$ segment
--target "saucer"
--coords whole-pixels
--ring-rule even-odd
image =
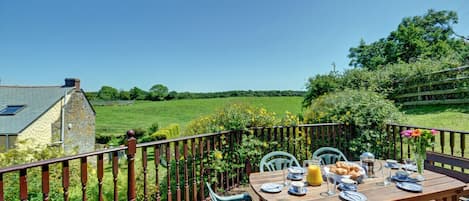
[[[408,182],[397,182],[396,185],[399,188],[407,191],[414,192],[422,192],[423,189],[421,185],[419,184]]]
[[[290,187],[288,191],[288,193],[295,195],[300,195],[298,196],[305,195],[307,191],[306,188],[303,188],[303,191],[301,192],[294,191],[292,187]]]
[[[303,174],[298,174],[292,175],[294,174],[288,174],[287,176],[287,180],[288,179],[295,181],[298,181],[303,180]]]
[[[358,192],[352,191],[342,191],[339,193],[339,197],[343,200],[350,201],[366,201],[367,199],[367,197],[363,194]]]
[[[408,177],[404,178],[400,178],[395,175],[391,176],[391,179],[395,181],[402,182],[408,182],[415,183],[419,181],[417,179]]]
[[[394,164],[385,164],[384,167],[394,169],[399,169],[400,167],[400,165],[396,163]]]
[[[403,165],[402,166],[403,169],[412,171],[416,172],[417,171],[417,167],[418,166],[414,165],[405,164]]]
[[[281,192],[281,191],[283,187],[283,185],[275,183],[264,183],[263,185],[262,183],[261,189],[262,191],[270,193],[276,193]]]
[[[288,172],[290,173],[297,174],[301,174],[305,173],[305,169],[301,167],[290,167],[289,169],[288,167]]]
[[[357,186],[355,185],[350,186],[349,184],[349,186],[344,184],[345,183],[339,183],[338,185],[338,189],[342,191],[357,191]]]

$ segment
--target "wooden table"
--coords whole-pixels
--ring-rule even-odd
[[[423,186],[423,192],[418,193],[408,192],[397,188],[394,182],[385,187],[376,184],[383,181],[383,177],[379,174],[377,178],[371,178],[365,179],[363,183],[358,185],[358,191],[366,195],[369,201],[402,200],[443,200],[443,198],[447,198],[447,200],[458,200],[460,194],[465,186],[465,183],[447,176],[427,170],[425,170],[424,173],[425,180],[420,182]],[[290,195],[287,188],[282,189],[281,193],[264,193],[260,188],[262,184],[271,182],[274,183],[283,183],[283,175],[282,171],[273,171],[275,172],[251,173],[249,179],[250,185],[254,192],[259,196],[260,200],[275,201],[304,200],[319,200],[323,201],[330,200],[341,200],[337,195],[341,192],[336,189],[336,195],[328,197],[321,196],[319,193],[327,191],[327,184],[323,182],[321,186],[317,187],[307,186],[307,194],[303,196]]]

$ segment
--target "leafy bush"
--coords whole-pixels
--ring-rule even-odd
[[[362,90],[346,90],[324,95],[315,99],[305,113],[304,117],[306,123],[317,123],[338,122],[354,126],[357,137],[352,140],[349,150],[353,153],[357,154],[367,150],[375,153],[380,156],[384,142],[377,136],[386,136],[385,127],[387,123],[394,122],[398,122],[403,118],[402,114],[391,101],[387,100],[382,96],[374,92]]]
[[[175,138],[180,137],[180,132],[179,125],[177,124],[170,124],[169,126],[164,128],[160,129],[151,135],[152,139],[154,140],[158,140]]]
[[[246,130],[251,127],[260,127],[273,126],[278,122],[275,117],[275,113],[271,112],[268,112],[265,108],[255,107],[245,104],[231,104],[211,115],[201,117],[190,122],[187,128],[187,133],[192,134],[196,134],[216,132],[224,130]]]
[[[320,96],[328,92],[330,92],[335,90],[339,87],[339,83],[340,75],[333,71],[326,75],[321,75],[319,74],[314,77],[310,78],[309,79],[307,84],[306,85],[307,91],[305,95],[305,98],[303,102],[303,106],[306,107],[312,103],[310,102],[319,96]]]
[[[156,122],[152,124],[148,129],[148,133],[154,133],[159,130],[159,126],[158,122]]]

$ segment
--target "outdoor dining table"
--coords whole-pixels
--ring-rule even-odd
[[[458,196],[462,191],[466,184],[458,180],[445,175],[426,170],[424,172],[425,180],[421,182],[424,191],[418,193],[405,191],[398,188],[394,182],[386,186],[376,184],[385,180],[381,174],[374,178],[366,178],[362,183],[358,185],[358,191],[366,196],[368,201],[403,200],[443,200],[443,198],[447,198],[447,200],[458,200]],[[299,196],[288,194],[288,187],[284,187],[280,193],[266,193],[261,190],[261,185],[265,183],[283,183],[283,175],[282,171],[274,171],[272,172],[263,172],[251,173],[249,177],[250,185],[254,192],[259,196],[260,200],[272,201],[309,200],[307,201],[318,200],[322,201],[331,200],[340,200],[339,195],[340,191],[336,189],[336,194],[328,197],[319,194],[327,191],[327,185],[325,181],[318,187],[308,186],[306,195]]]

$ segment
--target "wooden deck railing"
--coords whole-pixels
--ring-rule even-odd
[[[18,174],[18,200],[29,200],[31,193],[28,189],[28,171],[34,168],[41,168],[41,182],[42,200],[55,200],[49,196],[51,191],[49,174],[51,165],[61,164],[61,193],[64,201],[70,199],[69,187],[81,185],[81,200],[104,200],[104,195],[108,195],[107,200],[183,200],[205,200],[208,194],[204,182],[216,177],[217,183],[214,189],[229,190],[240,185],[245,177],[249,172],[259,170],[255,162],[252,166],[236,167],[227,172],[216,173],[210,166],[212,162],[210,156],[214,150],[224,150],[224,154],[232,160],[234,165],[244,163],[236,153],[245,135],[252,135],[264,142],[277,142],[263,150],[266,154],[273,150],[281,150],[289,152],[296,156],[299,160],[310,159],[313,151],[320,147],[327,146],[337,147],[349,157],[353,154],[349,149],[351,140],[355,137],[354,130],[351,126],[336,123],[312,124],[292,126],[257,127],[247,131],[227,131],[138,144],[132,131],[127,132],[128,137],[126,146],[71,156],[4,168],[0,169],[0,201],[5,200],[4,187],[4,174]],[[404,129],[417,128],[413,126],[408,126],[388,124],[386,137],[388,141],[387,158],[403,159],[404,154],[410,154],[409,148],[403,142],[399,132]],[[464,156],[466,142],[458,144],[454,142],[457,135],[461,142],[465,142],[465,136],[469,133],[436,129],[442,133],[441,138],[437,138],[445,147],[435,149],[452,155],[460,152]],[[125,168],[119,168],[118,153],[126,150],[127,163]],[[127,198],[117,197],[125,190],[119,187],[119,180],[122,176],[127,182]],[[97,194],[89,194],[89,182],[97,179]],[[70,172],[71,163],[79,163],[79,172]],[[79,183],[71,183],[70,174],[79,174]],[[107,176],[112,178],[112,185],[104,185]],[[110,160],[110,168],[106,168],[105,159]],[[91,169],[96,169],[96,175],[89,173]],[[446,143],[446,133],[450,139],[450,144]]]
[[[405,155],[406,157],[410,157],[412,152],[409,145],[405,143],[403,138],[400,134],[401,131],[411,129],[424,129],[428,130],[435,129],[438,133],[433,139],[434,144],[435,146],[428,149],[432,151],[445,154],[453,156],[463,157],[467,158],[469,150],[466,149],[466,145],[469,144],[469,131],[461,131],[445,129],[434,128],[417,126],[410,125],[388,124],[387,129],[389,140],[393,148],[391,152],[392,153],[388,153],[388,157],[392,158],[403,159]]]

